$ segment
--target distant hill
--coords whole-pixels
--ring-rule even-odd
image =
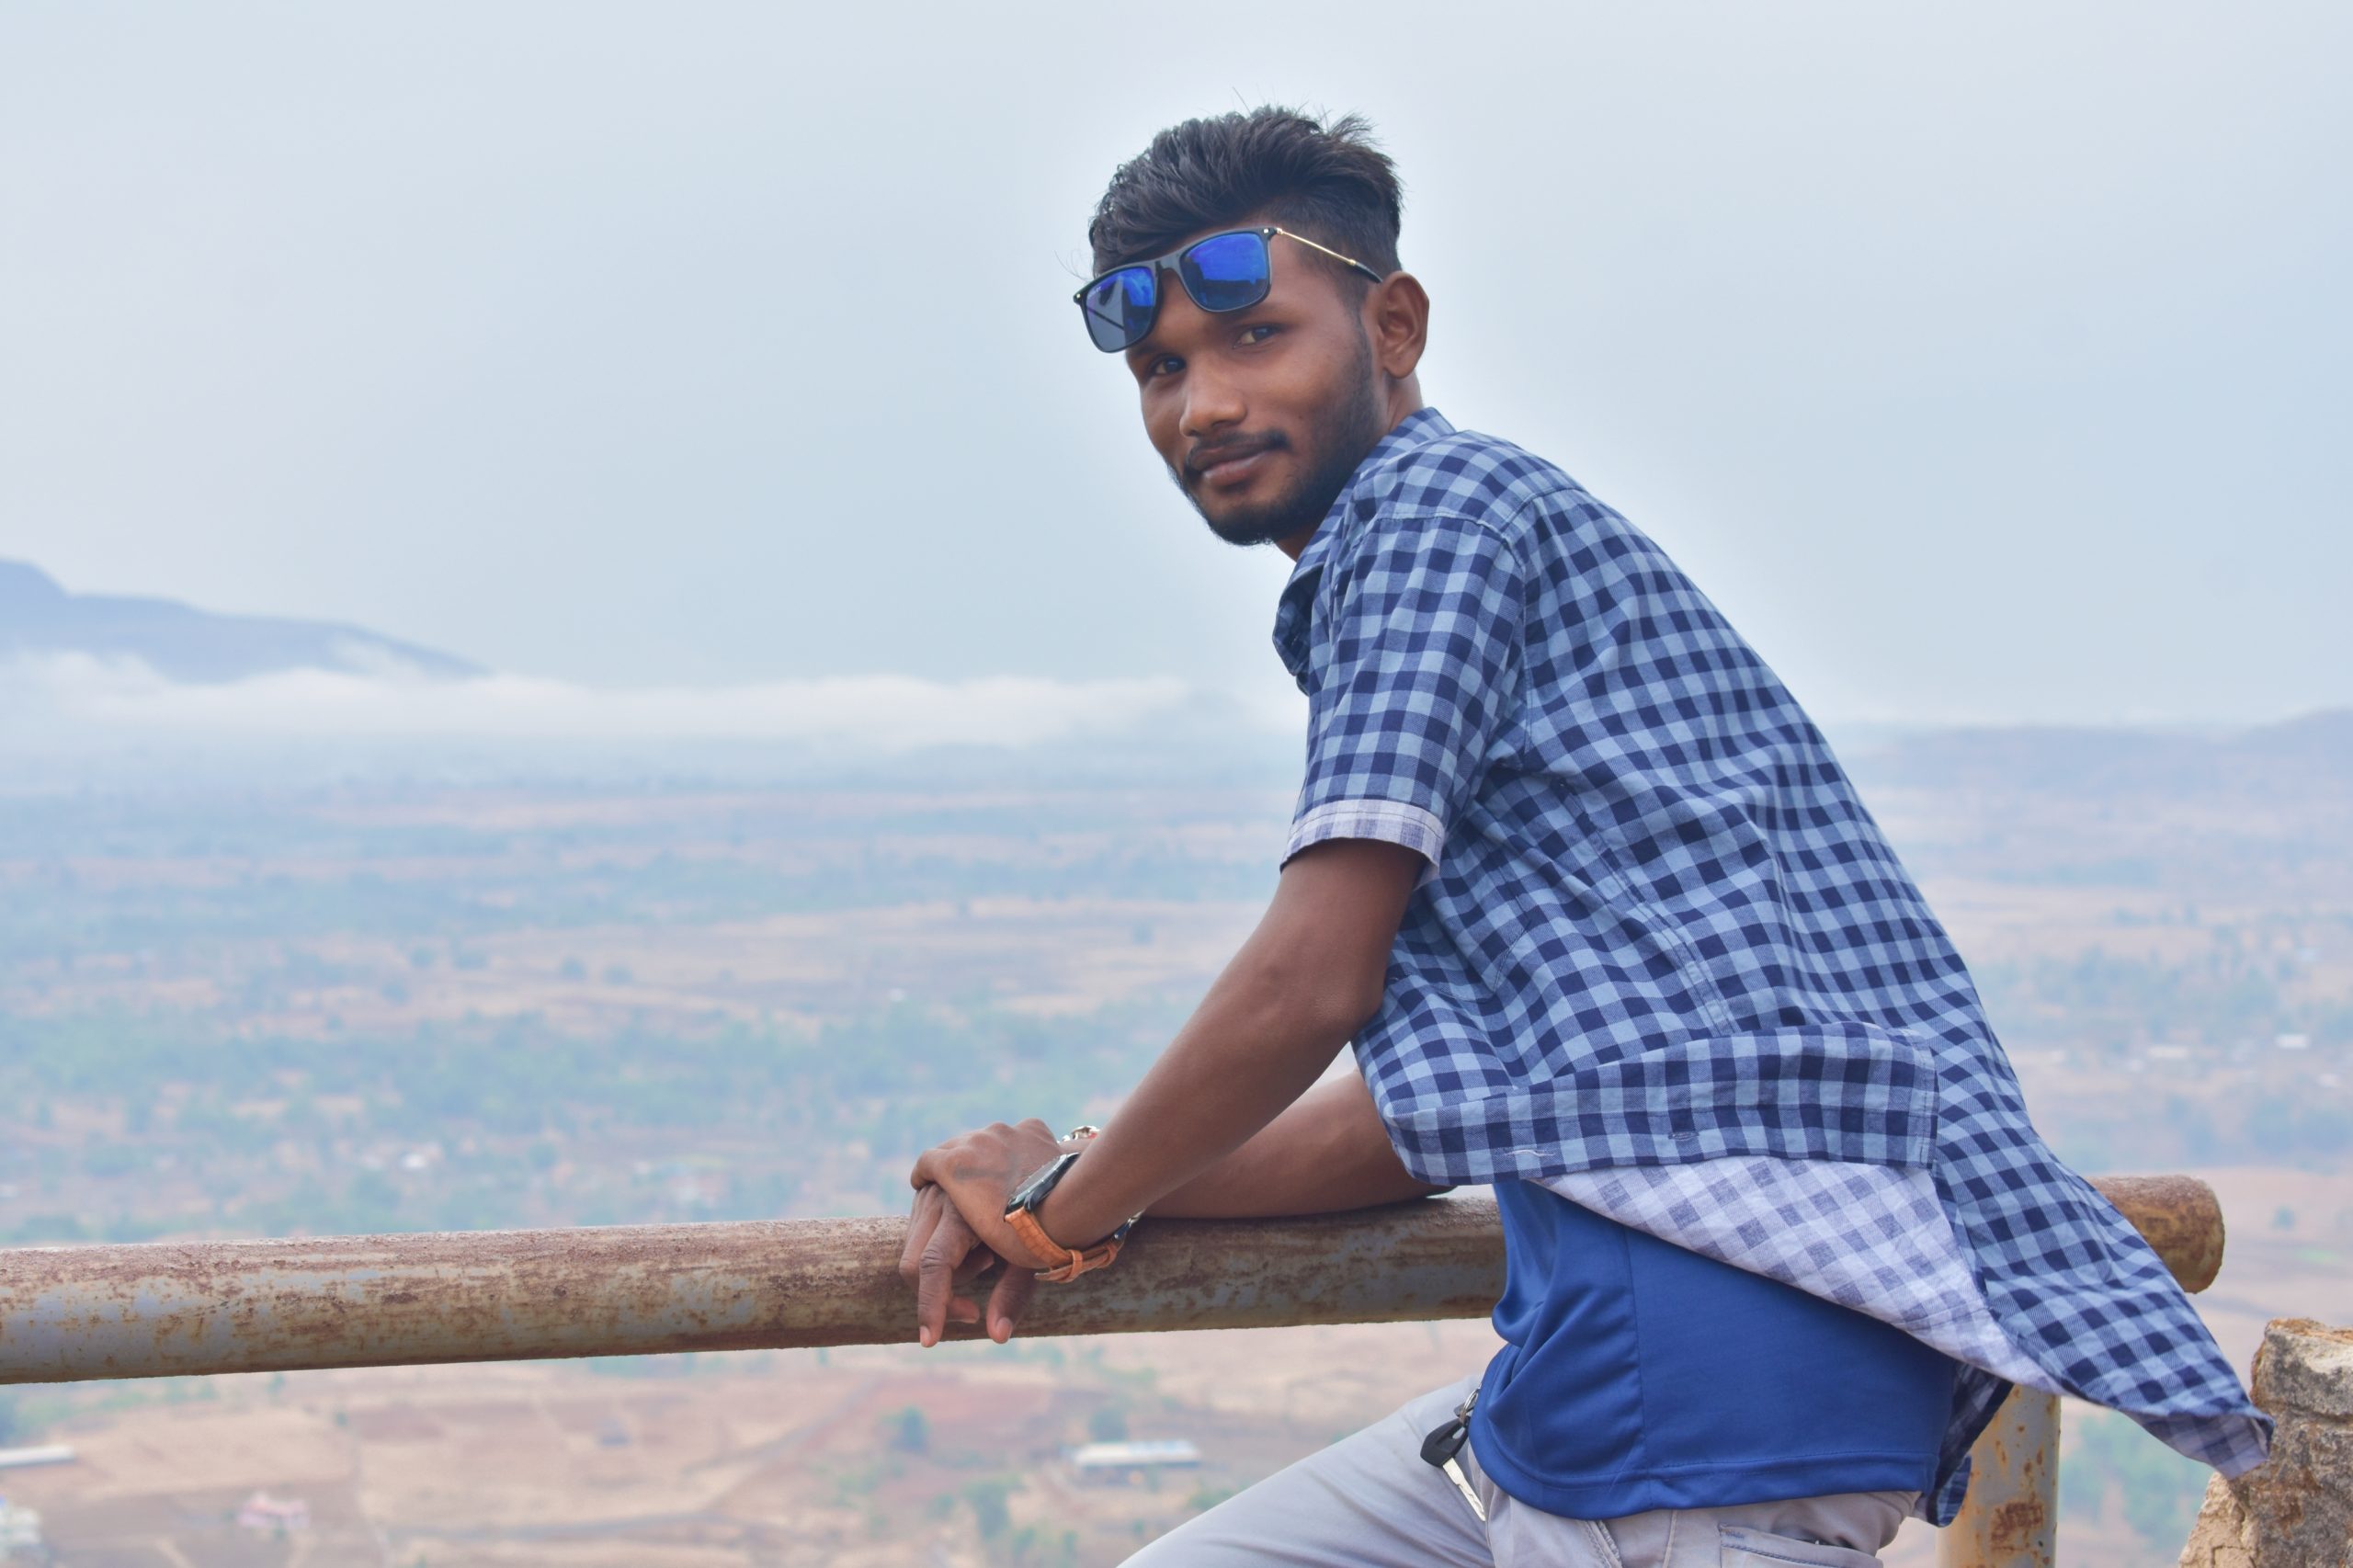
[[[1906,736],[1854,758],[1858,778],[1921,788],[2070,793],[2097,798],[2230,795],[2251,802],[2283,794],[2342,793],[2353,789],[2353,709],[2334,709],[2261,727],[2215,734],[2124,728],[2001,727],[1944,730]]]
[[[134,657],[175,681],[217,683],[288,670],[312,668],[358,673],[403,672],[443,679],[482,674],[480,667],[452,655],[349,626],[297,619],[215,614],[166,599],[69,593],[45,573],[28,563],[0,560],[0,659],[29,653],[75,653],[111,658]]]

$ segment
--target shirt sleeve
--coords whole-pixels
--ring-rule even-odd
[[[1337,571],[1317,639],[1330,647],[1329,661],[1312,682],[1307,769],[1284,860],[1326,839],[1370,838],[1398,844],[1425,857],[1435,874],[1449,827],[1486,769],[1489,749],[1512,717],[1521,684],[1527,582],[1515,551],[1494,528],[1467,518],[1417,517],[1376,519]]]

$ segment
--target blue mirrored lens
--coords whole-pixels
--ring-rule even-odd
[[[1150,267],[1129,267],[1108,273],[1089,286],[1080,302],[1091,338],[1105,352],[1122,352],[1150,332],[1156,310],[1157,290],[1155,272]]]
[[[1266,298],[1271,279],[1266,238],[1252,231],[1211,236],[1189,248],[1178,259],[1179,275],[1189,296],[1203,311],[1222,312],[1243,309]]]

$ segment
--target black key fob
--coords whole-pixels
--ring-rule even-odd
[[[1460,1452],[1467,1439],[1469,1420],[1477,1402],[1478,1391],[1474,1390],[1456,1409],[1450,1421],[1427,1434],[1422,1443],[1420,1453],[1424,1461],[1435,1467],[1443,1467]]]
[[[1420,1452],[1423,1460],[1435,1467],[1442,1467],[1459,1453],[1467,1439],[1467,1424],[1459,1415],[1427,1435],[1422,1443]]]

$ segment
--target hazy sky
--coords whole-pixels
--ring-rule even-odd
[[[1143,445],[1125,370],[1086,345],[1072,305],[1087,213],[1111,167],[1172,119],[1271,99],[1368,113],[1409,185],[1404,255],[1436,301],[1425,391],[1447,415],[1550,455],[1663,540],[1827,719],[2265,719],[2353,699],[2348,510],[2353,10],[2341,6],[1372,5],[1182,8],[719,5],[41,6],[0,10],[0,555],[35,560],[77,589],[162,593],[221,608],[343,618],[536,676],[670,687],[882,673],[1265,684],[1279,559],[1212,541]]]

